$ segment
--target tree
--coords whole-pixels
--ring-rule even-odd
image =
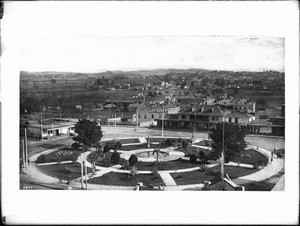
[[[190,160],[192,163],[196,163],[197,162],[197,158],[195,154],[193,154],[190,156]]]
[[[109,152],[112,148],[112,147],[111,143],[106,143],[104,147],[103,152],[105,153]]]
[[[244,139],[245,137],[245,130],[240,128],[239,126],[229,123],[224,123],[224,150],[225,160],[228,160],[226,161],[232,160],[237,156],[243,151],[244,151],[247,145]],[[220,156],[223,146],[223,127],[222,123],[218,123],[215,128],[210,131],[209,135],[212,140],[212,156]]]
[[[138,162],[138,158],[133,154],[132,154],[129,159],[129,164],[132,165],[136,164]]]
[[[115,150],[110,159],[113,164],[119,164],[120,160],[120,154],[116,151]]]
[[[91,121],[86,119],[82,119],[78,121],[75,126],[75,133],[78,134],[74,137],[73,138],[74,141],[79,143],[80,144],[81,144],[89,149],[91,147],[96,147],[101,139],[103,135],[102,136],[101,126],[95,121]]]
[[[97,149],[99,150],[93,151],[87,156],[87,160],[92,164],[92,171],[94,175],[95,172],[95,168],[96,162],[99,158],[103,156],[103,153],[101,149]]]

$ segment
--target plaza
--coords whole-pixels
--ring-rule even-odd
[[[110,142],[117,138],[122,144],[122,148],[117,150],[121,158],[128,160],[132,154],[137,156],[138,162],[133,166],[137,168],[137,177],[129,179],[130,169],[124,169],[121,164],[116,164],[102,165],[104,164],[96,161],[95,172],[93,175],[91,168],[92,168],[90,161],[84,161],[87,169],[83,174],[80,174],[82,162],[90,153],[90,151],[84,152],[77,150],[72,150],[71,145],[73,141],[69,138],[45,141],[41,144],[46,148],[42,149],[40,145],[35,144],[35,148],[29,150],[30,162],[28,168],[22,170],[27,174],[21,174],[21,187],[22,181],[29,181],[37,185],[55,189],[75,189],[116,190],[135,190],[139,187],[145,190],[150,190],[154,189],[167,191],[176,190],[204,190],[206,181],[210,183],[210,190],[220,190],[220,178],[218,177],[220,169],[220,159],[210,160],[207,164],[203,164],[198,158],[194,163],[190,159],[190,155],[199,153],[199,147],[202,150],[209,149],[207,135],[203,132],[196,133],[195,138],[186,150],[180,147],[166,147],[159,150],[159,159],[153,152],[157,144],[161,141],[168,139],[183,139],[190,140],[191,132],[165,131],[165,136],[161,138],[161,131],[144,128],[139,128],[119,127],[114,130],[103,127],[104,135],[102,140],[103,144]],[[225,172],[231,181],[238,186],[244,186],[246,190],[265,189],[270,190],[275,189],[280,190],[284,190],[284,159],[275,157],[270,161],[273,148],[272,143],[278,148],[284,148],[284,141],[279,138],[261,137],[256,137],[250,136],[245,138],[248,143],[246,153],[253,158],[246,157],[238,162],[231,162],[225,163]],[[45,163],[37,163],[36,161],[41,155],[45,155],[46,159]],[[105,155],[110,158],[114,151],[112,150]],[[150,148],[147,140],[152,140]],[[277,142],[273,142],[275,138]]]

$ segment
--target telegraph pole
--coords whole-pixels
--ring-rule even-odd
[[[164,108],[163,106],[163,110],[162,121],[162,138],[164,135]]]
[[[53,125],[53,121],[52,124],[52,135],[54,141],[54,134]]]
[[[41,139],[43,142],[43,133],[42,120],[42,110],[41,112]]]
[[[84,162],[85,170],[85,176],[86,188],[86,190],[88,186],[86,185],[88,185],[87,178],[87,171],[86,158]]]
[[[27,141],[27,131],[25,127],[25,160],[26,174],[28,171],[28,156]]]
[[[81,189],[83,189],[83,154],[81,154]]]
[[[225,176],[224,165],[225,158],[224,149],[224,122],[225,118],[223,118],[222,122],[223,126],[222,137],[222,147],[221,162],[221,170],[222,186],[222,190],[224,190],[224,174]]]

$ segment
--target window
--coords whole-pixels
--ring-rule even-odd
[[[151,118],[152,116],[152,119],[154,119],[154,115],[152,114]]]
[[[141,117],[139,114],[138,116],[139,120]]]
[[[145,115],[144,113],[144,119],[148,118],[147,117],[146,113]]]
[[[161,118],[161,114],[159,114],[159,118]]]

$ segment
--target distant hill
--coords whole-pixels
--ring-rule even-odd
[[[195,73],[199,72],[208,71],[209,70],[197,69],[156,69],[152,70],[148,70],[126,71],[110,71],[94,73],[66,72],[49,71],[37,72],[33,72],[21,71],[20,74],[21,79],[33,79],[37,77],[46,79],[57,78],[70,78],[70,77],[78,79],[83,78],[110,78],[115,76],[119,74],[122,74],[130,77],[131,76],[138,76],[136,75],[144,76],[148,76],[155,75],[162,76],[168,73]]]
[[[164,75],[168,73],[195,73],[199,71],[201,72],[203,71],[207,71],[209,70],[199,69],[155,69],[151,70],[146,70],[128,71],[112,71],[115,73],[121,73],[129,76],[132,75],[140,75],[144,76],[157,75]]]

